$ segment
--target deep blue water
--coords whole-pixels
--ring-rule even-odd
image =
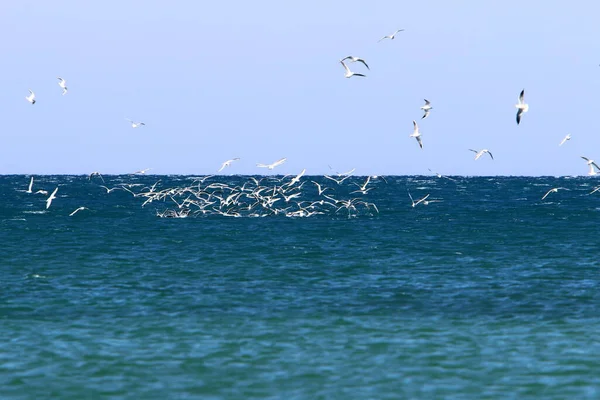
[[[147,198],[118,189],[108,194],[96,176],[35,176],[33,191],[59,188],[55,201],[45,210],[46,195],[26,192],[30,176],[0,176],[0,338],[0,399],[87,398],[152,399],[368,399],[534,399],[600,399],[600,228],[600,192],[589,195],[597,181],[590,178],[487,178],[387,177],[370,180],[370,192],[350,194],[365,182],[365,177],[350,177],[340,185],[321,177],[303,177],[298,199],[277,201],[272,208],[291,208],[276,214],[259,205],[249,210],[233,207],[239,218],[223,216],[216,202],[203,214],[192,204],[188,218],[159,218],[157,214],[173,208],[211,183],[224,183],[233,189],[214,188],[206,191],[224,198],[250,181],[248,177],[212,177],[201,184],[183,176],[104,176],[108,188],[131,182],[132,193],[143,193],[160,178],[154,190],[193,187],[141,206]],[[332,188],[324,193],[343,200],[359,197],[378,208],[354,202],[355,210],[317,204],[310,210],[323,212],[307,217],[285,215],[298,209],[293,201],[322,201],[312,180]],[[412,207],[406,189],[415,197],[442,201]],[[283,186],[291,177],[279,182],[264,180],[265,187]],[[552,187],[565,187],[541,201],[541,197]],[[68,217],[80,205],[88,208]]]

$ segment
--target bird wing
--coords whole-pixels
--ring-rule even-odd
[[[358,62],[360,62],[364,65],[365,65],[366,68],[370,70],[370,69],[366,62],[365,61],[365,60],[358,58],[360,59],[355,60]]]
[[[425,103],[425,105],[430,105],[430,101],[429,101],[426,99],[424,99]]]
[[[394,32],[394,35],[402,31],[404,31],[404,29],[400,29],[396,30],[396,32]]]
[[[351,72],[344,62],[342,61],[339,62],[343,65],[343,66],[345,70],[349,73],[351,73]]]
[[[473,149],[467,149],[473,152],[478,153],[478,151]]]
[[[424,114],[422,117],[422,119],[423,119],[427,118],[430,113],[430,110],[426,110],[425,109]]]
[[[583,156],[581,156],[581,158],[589,162],[589,159]]]
[[[418,126],[416,121],[414,120],[413,119],[414,131],[413,133],[417,133],[418,131]]]
[[[595,167],[598,171],[600,171],[600,167],[594,162],[592,162],[591,165]]]
[[[490,156],[493,161],[494,158],[491,152],[489,151],[486,152],[490,155]]]
[[[386,36],[385,36],[378,40],[378,42],[380,42],[386,38],[388,38],[387,34]]]
[[[279,160],[272,164],[273,167],[278,166],[284,163],[287,159],[288,158],[283,158]]]
[[[517,112],[516,119],[517,124],[520,124],[521,116],[523,112],[523,109],[519,108]]]
[[[422,141],[420,136],[417,136],[416,139],[417,140],[420,147],[422,150],[423,146]]]
[[[518,100],[520,104],[524,104],[524,89],[520,92],[520,96],[519,94]]]

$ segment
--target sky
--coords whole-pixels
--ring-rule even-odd
[[[2,88],[0,95],[0,174],[123,174],[150,167],[153,174],[214,174],[225,160],[240,157],[223,174],[257,174],[266,173],[319,175],[356,169],[355,175],[428,175],[430,169],[446,175],[587,175],[588,168],[581,156],[600,160],[600,121],[596,116],[600,86],[600,4],[590,1],[409,1],[236,1],[203,2],[192,0],[106,0],[101,2],[20,0],[3,4],[0,19]],[[346,79],[339,59],[349,55],[365,58],[371,70],[355,62],[350,69],[368,75]],[[517,96],[523,88],[530,108],[518,126],[515,121]],[[256,167],[256,163],[271,163],[285,156],[288,161],[271,172]],[[411,137],[413,119],[419,123],[424,149]],[[485,149],[492,151],[494,160],[484,157],[476,161],[470,149]],[[423,99],[430,99],[433,109],[427,119],[421,120]],[[393,40],[377,41],[398,29],[406,29]],[[58,77],[66,79],[69,92],[62,97]],[[36,105],[27,103],[28,88],[36,92]],[[134,130],[125,118],[147,123]],[[561,147],[557,145],[568,132],[573,138]]]

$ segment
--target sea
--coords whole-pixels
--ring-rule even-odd
[[[579,399],[600,399],[600,191],[590,194],[599,182],[592,177],[332,176],[303,176],[291,183],[293,177],[108,175],[100,177],[36,175],[29,194],[30,175],[0,175],[0,399]],[[46,209],[47,199],[56,187],[55,198]]]

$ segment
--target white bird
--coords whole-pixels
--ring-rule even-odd
[[[428,194],[422,198],[415,202],[407,188],[408,195],[411,200],[412,204],[412,207],[415,207],[422,202],[423,202],[431,195],[429,194]]]
[[[415,120],[413,120],[414,129],[413,133],[408,137],[414,137],[417,141],[421,149],[423,148],[421,137],[421,132],[420,134],[418,126]]]
[[[224,168],[228,167],[234,162],[240,159],[241,158],[236,158],[232,159],[225,161],[217,172],[221,172]]]
[[[343,66],[346,72],[345,73],[345,78],[349,78],[353,76],[357,76],[366,77],[366,75],[358,73],[355,73],[350,70],[343,61],[340,61],[340,62]]]
[[[358,57],[352,56],[347,56],[341,60],[342,62],[346,60],[350,60],[352,62],[361,62],[366,68],[370,70],[369,66],[367,64],[364,59]]]
[[[39,194],[46,195],[49,193],[45,190],[39,190],[34,193],[35,194]]]
[[[83,207],[79,207],[69,214],[69,216],[72,216],[78,212],[82,210],[86,210],[88,208],[81,206]]]
[[[569,134],[567,134],[562,140],[559,145],[560,146],[561,146],[567,141],[571,139],[571,135]]]
[[[151,168],[147,168],[145,169],[139,170],[132,173],[131,175],[141,174],[145,174],[147,171],[151,170]]]
[[[404,31],[404,29],[397,29],[393,34],[384,36],[377,42],[380,42],[385,39],[387,38],[392,40],[394,39],[396,34],[402,31]]]
[[[56,196],[55,196],[58,190],[58,187],[55,188],[55,189],[49,197],[47,198],[46,203],[46,208],[47,210],[50,206],[53,200],[56,199]]]
[[[445,178],[453,181],[457,181],[456,180],[447,176],[445,176],[428,168],[429,171],[433,173],[439,178]]]
[[[422,119],[424,119],[428,117],[432,108],[429,101],[426,99],[424,99],[425,103],[425,105],[419,108],[424,111],[424,116],[423,114]]]
[[[297,183],[304,174],[305,174],[306,170],[307,169],[303,169],[300,173],[291,180],[288,184],[288,186],[291,186]]]
[[[520,93],[519,97],[518,98],[518,103],[514,106],[518,109],[516,117],[517,124],[520,124],[522,114],[528,111],[529,107],[529,105],[524,102],[524,88]]]
[[[326,190],[331,189],[327,187],[323,188],[322,187],[318,182],[312,181],[311,182],[315,184],[318,190],[318,194],[319,196],[323,194]]]
[[[32,175],[28,188],[29,189],[25,192],[28,193],[32,193],[32,189],[34,178]]]
[[[288,158],[283,158],[271,164],[265,164],[257,163],[256,166],[262,168],[269,168],[267,169],[272,170],[276,167],[284,163],[287,159]]]
[[[132,128],[137,128],[141,126],[143,126],[146,124],[143,122],[134,122],[133,120],[126,118],[124,119],[128,120],[131,124]]]
[[[31,103],[32,105],[36,103],[35,97],[35,93],[30,89],[29,88],[30,95],[25,97],[27,101]]]
[[[551,193],[556,193],[559,189],[563,189],[568,190],[568,189],[561,187],[556,187],[551,189],[543,196],[541,200],[543,200]]]
[[[471,151],[476,153],[475,158],[473,159],[478,160],[483,154],[488,153],[492,160],[494,159],[492,154],[489,150],[485,149],[483,149],[479,151],[472,149],[468,149]]]
[[[592,176],[593,176],[597,174],[597,171],[595,170],[600,170],[600,167],[592,160],[585,157],[581,156],[582,159],[586,160],[587,164],[590,168],[589,172],[587,173]]]
[[[59,80],[58,84],[62,89],[62,95],[64,95],[66,94],[68,90],[66,85],[66,81],[62,78],[60,77],[56,78]]]

